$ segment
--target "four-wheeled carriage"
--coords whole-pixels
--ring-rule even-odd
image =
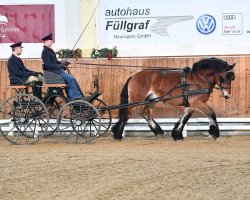
[[[94,84],[96,91],[92,94],[81,100],[70,101],[64,94],[64,90],[67,85],[61,77],[51,72],[44,71],[45,83],[43,87],[47,88],[47,92],[41,100],[36,97],[29,91],[30,85],[11,85],[10,88],[15,90],[16,94],[7,99],[0,107],[0,113],[5,119],[0,127],[0,131],[4,138],[14,144],[31,144],[36,142],[43,137],[51,135],[57,131],[64,136],[67,141],[71,143],[89,142],[109,129],[111,124],[111,114],[109,109],[101,112],[98,111],[98,106],[106,105],[103,101],[97,98],[99,95],[98,79],[95,80]],[[102,124],[101,116],[106,118],[104,120],[105,124]]]

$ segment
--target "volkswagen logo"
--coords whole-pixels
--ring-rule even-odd
[[[225,20],[235,20],[236,19],[236,15],[234,15],[230,14],[232,15],[227,14],[229,15],[224,15],[223,18]]]
[[[206,35],[206,34],[210,34],[211,33],[215,30],[216,26],[216,21],[214,17],[210,15],[206,14],[201,16],[200,16],[197,21],[196,23],[196,27],[199,32]]]

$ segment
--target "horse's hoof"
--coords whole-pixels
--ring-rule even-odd
[[[154,133],[156,137],[163,137],[164,136],[164,132],[162,133]]]
[[[123,135],[119,136],[118,136],[114,134],[113,137],[115,140],[122,140],[123,137],[121,136]]]
[[[115,141],[121,141],[123,139],[114,138]]]
[[[154,128],[150,127],[151,131],[155,134],[156,138],[158,135],[164,135],[164,132],[158,125],[157,128]]]
[[[123,137],[120,137],[114,136],[112,137],[116,140],[122,140]]]
[[[184,139],[182,133],[182,132],[175,130],[173,130],[171,134],[172,138],[176,141],[179,140],[183,140]]]
[[[184,140],[183,136],[182,138],[180,137],[176,138],[173,138],[175,142],[176,141]]]
[[[165,136],[164,133],[162,134],[158,134],[157,137],[162,138]]]
[[[219,130],[216,126],[212,125],[211,125],[208,132],[209,132],[209,133],[214,140],[216,140],[219,136],[220,135]]]
[[[113,138],[116,140],[121,140],[123,138],[122,135],[121,133],[120,135],[118,128],[116,127],[119,127],[115,125],[115,127],[114,125],[111,129],[112,134],[113,132]]]
[[[216,141],[218,137],[214,136],[215,135],[210,135],[211,138],[215,141]]]

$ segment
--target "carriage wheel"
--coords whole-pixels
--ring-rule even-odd
[[[71,101],[64,105],[60,111],[58,115],[57,122],[57,127],[60,134],[70,143],[89,143],[99,135],[99,133],[101,126],[101,120],[99,112],[93,105],[86,101],[82,100],[74,100],[76,101]]]
[[[18,145],[27,144],[32,144],[36,142],[43,137],[46,132],[48,128],[48,124],[49,120],[48,113],[46,108],[42,101],[38,99],[38,98],[28,94],[16,94],[7,99],[0,107],[0,114],[4,120],[0,127],[0,131],[3,137],[7,140],[13,144],[20,144]]]
[[[96,99],[91,102],[93,106],[97,108],[100,114],[101,120],[101,126],[100,135],[103,135],[107,133],[108,132],[112,122],[112,118],[110,109],[102,109],[100,108],[106,107],[108,108],[107,104],[100,99],[96,98],[98,99]]]
[[[60,110],[68,101],[66,97],[59,95],[52,95],[46,100],[45,105],[48,111],[49,117],[49,121],[47,133],[47,134],[43,136],[45,137],[49,136],[57,132],[57,116]]]

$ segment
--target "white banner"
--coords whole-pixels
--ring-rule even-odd
[[[110,48],[117,46],[119,52],[118,56],[168,56],[191,55],[214,55],[237,54],[250,54],[250,1],[224,0],[212,0],[208,1],[188,0],[177,0],[175,1],[169,0],[101,0],[99,10],[97,29],[97,41],[99,48],[109,47]]]

